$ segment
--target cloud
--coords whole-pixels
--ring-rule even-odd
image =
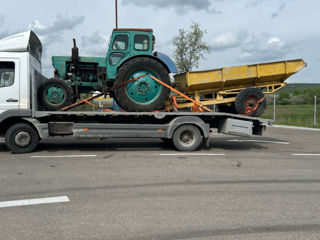
[[[245,30],[239,30],[241,31],[233,32],[229,32],[223,33],[212,40],[211,45],[214,51],[222,51],[231,48],[235,48],[241,46],[241,45],[248,36],[248,32]]]
[[[50,50],[47,51],[49,45],[55,42],[60,42],[63,40],[63,36],[64,32],[72,30],[76,27],[84,22],[85,16],[70,16],[67,14],[58,13],[56,18],[52,24],[48,26],[44,26],[39,20],[35,20],[30,23],[27,28],[29,30],[33,30],[37,34],[41,41],[43,45],[43,55],[42,59],[43,59],[42,63],[43,73],[51,77],[52,73],[51,59],[46,55],[49,55]],[[70,44],[71,47],[71,41]]]
[[[128,4],[145,7],[146,6],[152,6],[158,8],[175,8],[181,10],[203,10],[214,13],[220,13],[222,12],[216,10],[211,7],[211,3],[210,0],[123,0],[123,4],[127,5]],[[216,0],[214,1],[218,1],[220,0]]]
[[[2,27],[5,21],[5,17],[2,15],[0,15],[0,27]]]
[[[270,16],[273,18],[278,17],[281,11],[283,11],[286,7],[287,6],[285,2],[280,3],[280,4],[276,10],[273,10],[276,8],[277,4],[269,4],[274,2],[270,1],[271,0],[253,0],[248,3],[247,3],[246,7],[249,8],[261,8],[268,9],[272,11],[273,11]]]
[[[240,49],[241,51],[240,59],[248,61],[267,61],[281,59],[285,58],[287,54],[291,51],[291,46],[278,37],[271,35],[267,33],[262,33],[257,35],[253,34],[249,38],[245,40]]]
[[[98,31],[96,31],[90,36],[82,36],[81,41],[81,47],[80,52],[84,53],[82,54],[84,55],[97,56],[106,56],[107,50],[109,43],[109,41],[110,35],[100,35],[102,34]]]
[[[212,40],[211,45],[214,51],[225,51],[233,48],[240,52],[238,58],[241,61],[251,62],[260,61],[267,61],[285,58],[284,57],[292,50],[292,46],[284,41],[280,37],[266,33],[262,33],[258,34],[250,33],[245,30],[239,30],[241,31],[223,33],[218,36]]]
[[[0,39],[7,37],[7,36],[11,34],[9,33],[8,29],[5,29],[5,30],[1,30],[0,35]],[[5,16],[1,15],[0,16],[0,28],[3,29],[3,28],[5,21]]]
[[[273,18],[278,17],[280,13],[286,6],[286,5],[287,4],[283,3],[279,6],[278,10],[271,14],[272,19]]]
[[[43,44],[47,46],[52,43],[55,42],[60,41],[61,37],[61,36],[65,31],[74,29],[76,26],[82,24],[85,18],[84,16],[70,16],[67,14],[63,14],[59,13],[56,18],[56,19],[51,26],[46,27],[39,22],[38,20],[34,20],[30,25],[29,23],[28,29],[31,30],[35,31],[41,40]]]
[[[249,1],[246,5],[247,8],[254,7],[252,8],[260,7],[258,6],[263,5],[267,3],[267,1],[265,0],[251,0],[253,1]]]

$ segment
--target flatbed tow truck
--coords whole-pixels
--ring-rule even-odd
[[[37,92],[40,85],[45,79],[41,73],[41,60],[42,46],[40,41],[33,32],[31,31],[15,35],[13,39],[0,42],[0,135],[5,138],[5,144],[12,153],[25,153],[34,151],[41,139],[58,136],[72,136],[79,139],[132,138],[159,138],[172,143],[179,151],[194,151],[202,144],[209,145],[209,137],[211,129],[217,129],[220,133],[244,136],[261,135],[265,128],[271,121],[254,117],[221,112],[198,112],[182,111],[170,112],[166,111],[148,112],[94,111],[47,111],[41,109]]]

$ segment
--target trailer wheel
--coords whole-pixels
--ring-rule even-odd
[[[195,151],[199,147],[202,142],[202,136],[199,129],[196,126],[192,125],[183,125],[179,127],[174,131],[172,141],[174,146],[180,151]]]
[[[264,99],[264,95],[260,89],[254,88],[247,88],[242,90],[241,90],[239,94],[236,96],[235,107],[236,110],[238,114],[241,114],[250,115],[254,117],[258,117],[259,116],[265,111],[266,107],[266,99]],[[256,107],[257,106],[258,106],[254,111],[246,113],[246,110],[251,108],[252,109]],[[263,100],[259,103],[259,102],[262,98]]]
[[[124,86],[115,89],[114,92],[116,102],[119,106],[127,111],[137,112],[141,111],[146,112],[162,109],[164,108],[165,102],[169,99],[170,90],[150,77],[150,75],[155,77],[166,84],[170,85],[170,79],[167,71],[162,64],[152,58],[142,57],[137,57],[127,62],[118,70],[115,81],[115,86],[136,78],[145,74],[147,75],[135,81],[129,83]]]
[[[40,86],[38,90],[38,100],[40,103],[46,110],[55,111],[60,109],[73,103],[73,91],[71,87],[64,80],[57,78],[52,78],[44,81]]]
[[[8,149],[12,151],[12,153],[25,153],[32,152],[36,147],[37,146],[39,141],[39,137],[37,132],[33,127],[28,124],[24,123],[19,123],[12,125],[7,131],[5,135],[5,143]]]

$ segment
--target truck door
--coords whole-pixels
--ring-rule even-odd
[[[9,60],[5,59],[0,59],[0,112],[11,109],[19,109],[19,103],[20,99],[19,92],[19,60],[17,59],[11,59]]]

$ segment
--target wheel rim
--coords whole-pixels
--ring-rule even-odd
[[[56,106],[62,104],[65,100],[67,96],[67,95],[64,89],[59,86],[55,85],[51,85],[46,88],[44,92],[45,92],[45,96],[44,96],[47,103],[52,106]]]
[[[190,131],[188,130],[186,130],[182,132],[179,137],[180,143],[184,146],[189,146],[193,144],[195,140],[194,134]]]
[[[18,132],[15,136],[14,141],[15,139],[15,144],[19,146],[20,147],[25,147],[29,145],[31,141],[31,137],[30,133],[29,133],[25,131],[20,131],[22,132]]]
[[[129,98],[134,102],[143,105],[147,105],[151,103],[157,99],[161,93],[162,89],[162,84],[159,83],[150,77],[149,75],[151,75],[157,78],[158,78],[158,76],[152,72],[148,70],[139,70],[132,73],[127,80],[130,80],[141,76],[145,74],[147,74],[147,75],[133,82],[127,84],[126,87]]]
[[[252,108],[257,106],[258,102],[259,101],[257,97],[253,96],[249,96],[245,101],[244,106],[245,104],[245,109],[249,108],[248,107]]]

